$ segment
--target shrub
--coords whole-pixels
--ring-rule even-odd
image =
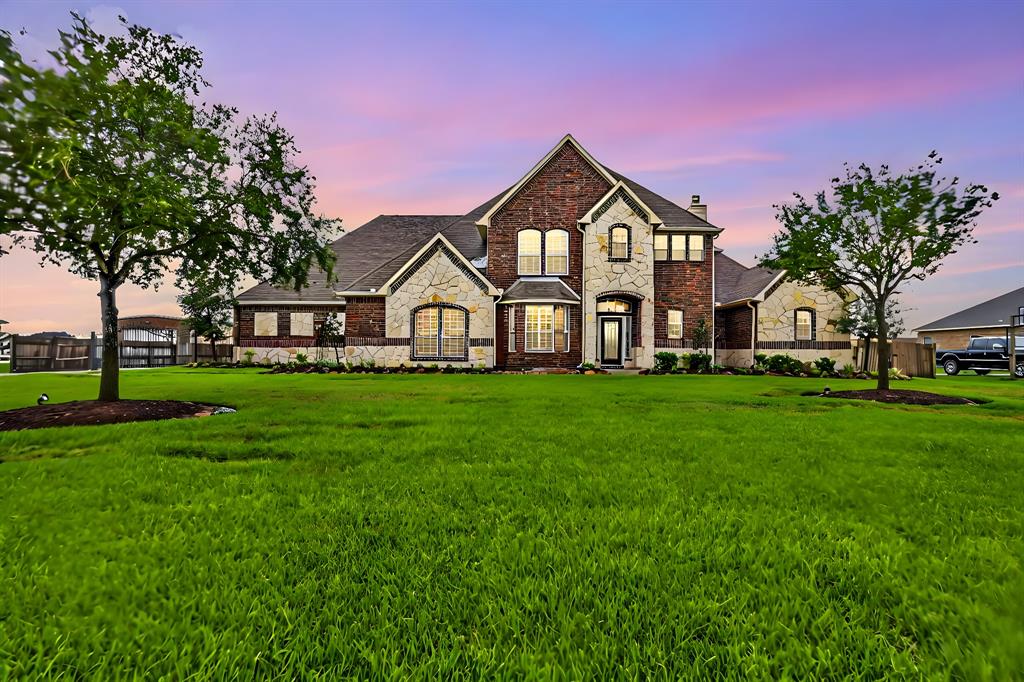
[[[835,372],[836,360],[826,357],[822,357],[814,361],[814,364],[820,373],[824,374],[826,373],[830,374]]]
[[[766,366],[769,356],[763,353],[756,353],[754,356],[755,361],[755,365]]]
[[[679,357],[679,361],[678,366],[685,370],[690,370],[690,363],[691,355],[687,353],[682,353]]]
[[[659,352],[655,354],[655,365],[654,370],[658,373],[670,373],[676,368],[679,358],[677,354],[670,352]]]
[[[583,371],[587,371],[596,369],[596,365],[594,363],[587,361],[589,362],[583,362],[578,368]]]
[[[855,375],[856,369],[854,365],[850,363],[845,363],[841,371],[842,376],[849,378]]]
[[[909,380],[912,378],[904,373],[901,369],[893,367],[889,369],[889,376],[890,380]]]
[[[715,364],[711,366],[711,371],[716,374],[721,373],[724,369],[725,371],[725,366],[720,364]]]
[[[243,364],[249,365],[253,364],[253,359],[255,355],[255,351],[251,349],[247,349],[243,354],[245,359]]]
[[[295,362],[300,365],[308,364],[309,358],[307,354],[300,352],[295,353]]]
[[[690,355],[690,367],[691,371],[704,372],[708,372],[711,370],[712,362],[712,358],[710,354],[702,353],[694,353]]]

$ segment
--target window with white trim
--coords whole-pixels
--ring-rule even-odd
[[[541,275],[541,250],[542,236],[540,230],[527,229],[518,232],[518,275]]]
[[[570,342],[569,315],[567,306],[555,305],[525,305],[525,349],[529,352],[543,352],[568,351]]]
[[[421,308],[414,313],[413,359],[419,358],[464,360],[466,356],[466,337],[467,315],[466,311],[456,307],[435,305]]]
[[[811,310],[807,309],[798,309],[794,311],[795,337],[796,340],[813,340],[813,315]]]
[[[545,232],[545,261],[546,275],[567,275],[569,258],[569,234],[566,230],[556,229]]]
[[[516,313],[515,306],[511,305],[505,307],[508,320],[508,351],[512,352],[516,352],[516,326],[515,321]]]
[[[686,242],[685,235],[671,235],[670,245],[670,259],[674,261],[680,261],[685,260],[686,246]]]
[[[667,327],[667,337],[671,339],[682,339],[683,335],[683,310],[668,310]]]
[[[656,234],[654,240],[655,261],[703,261],[705,257],[705,251],[706,243],[703,235],[666,234]]]
[[[609,259],[617,261],[625,261],[629,260],[629,249],[630,235],[629,228],[624,225],[613,225],[609,231]]]

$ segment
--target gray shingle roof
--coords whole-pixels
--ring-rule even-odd
[[[1024,286],[997,297],[939,319],[916,329],[916,331],[932,331],[946,329],[1002,326],[1008,326],[1010,322],[1010,316],[1018,313],[1018,309],[1024,306]]]
[[[775,279],[780,271],[755,266],[749,268],[732,259],[721,252],[715,252],[715,290],[716,303],[724,305],[749,299],[757,295]]]
[[[499,302],[504,303],[539,301],[551,301],[571,303],[578,303],[581,299],[573,290],[560,279],[556,278],[521,278],[512,284],[501,297]]]
[[[335,291],[369,291],[378,289],[430,239],[440,231],[467,260],[474,260],[486,255],[486,245],[475,223],[508,191],[508,188],[465,215],[383,215],[346,234],[331,245],[338,257],[334,270],[335,283],[329,284],[324,273],[318,269],[311,270],[307,287],[300,291],[263,282],[238,295],[239,302],[269,301],[292,302],[327,302],[337,300]],[[713,225],[674,203],[613,170],[605,168],[617,180],[623,181],[662,220],[665,227],[700,229],[717,229]]]

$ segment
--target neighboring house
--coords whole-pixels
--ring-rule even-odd
[[[922,343],[934,343],[938,349],[961,349],[966,348],[971,338],[981,336],[1007,336],[1012,315],[1024,315],[1024,286],[1002,295],[952,314],[915,329],[918,341]],[[1018,329],[1017,334],[1024,333]]]
[[[729,328],[716,330],[715,300],[733,304],[746,300],[763,303],[763,286],[746,298],[715,296],[716,251],[712,242],[723,230],[707,221],[707,208],[696,195],[686,209],[600,164],[568,134],[518,182],[467,214],[432,216],[379,216],[336,241],[335,281],[329,282],[323,272],[313,271],[308,287],[298,291],[262,283],[239,295],[236,313],[236,359],[251,349],[255,361],[288,361],[300,352],[316,358],[317,335],[325,316],[334,313],[344,322],[344,357],[351,362],[371,361],[378,365],[427,364],[516,368],[575,367],[586,361],[605,367],[652,367],[657,351],[692,352],[694,331],[701,320],[712,330],[712,338],[735,338],[743,333]],[[763,321],[765,342],[785,343],[784,322],[788,302],[769,303],[775,322]],[[816,315],[805,348],[812,349],[824,314]],[[804,291],[811,308],[820,309],[818,295],[798,287],[786,297]],[[742,325],[742,314],[721,315],[722,323]],[[736,364],[750,365],[750,352]]]
[[[853,360],[850,336],[836,331],[833,323],[842,316],[845,306],[853,297],[848,294],[846,298],[819,286],[800,284],[786,279],[785,271],[754,267],[746,267],[722,253],[717,253],[715,263],[717,351],[717,362],[731,366],[751,366],[755,353],[786,354],[808,362],[827,355],[841,365]]]

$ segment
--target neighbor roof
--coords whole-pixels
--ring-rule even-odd
[[[962,329],[984,327],[1004,327],[1009,326],[1011,315],[1018,314],[1018,309],[1024,306],[1024,286],[1002,295],[939,319],[916,329],[915,331],[935,331],[951,329]]]
[[[784,271],[764,268],[757,266],[748,268],[721,252],[715,252],[715,290],[716,304],[726,305],[756,298]]]

